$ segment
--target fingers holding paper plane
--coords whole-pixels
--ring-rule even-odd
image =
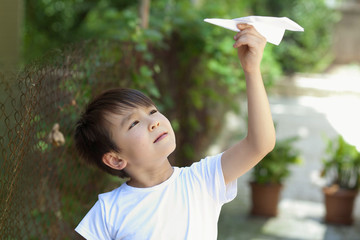
[[[266,38],[261,35],[252,25],[246,24],[238,24],[237,26],[240,32],[236,34],[234,38],[235,42],[233,46],[238,49],[238,56],[241,63],[242,67],[245,72],[251,72],[260,69],[260,65],[263,53],[266,43]]]
[[[237,32],[239,31],[236,25],[240,23],[246,23],[252,25],[256,28],[258,32],[266,38],[268,42],[277,45],[279,45],[283,37],[285,30],[294,31],[304,31],[304,29],[298,24],[290,19],[286,17],[278,17],[256,16],[249,16],[245,17],[231,19],[207,18],[203,21]]]

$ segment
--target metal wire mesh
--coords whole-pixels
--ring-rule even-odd
[[[72,138],[75,122],[82,108],[91,96],[111,86],[129,86],[129,81],[124,70],[129,60],[128,56],[136,55],[132,46],[127,44],[106,44],[97,42],[79,45],[63,52],[59,51],[52,52],[41,61],[31,64],[18,73],[1,73],[0,78],[0,155],[0,239],[74,239],[78,238],[73,229],[93,204],[97,193],[104,190],[109,181],[105,175],[96,170],[83,166],[82,162],[78,160]],[[58,130],[52,131],[54,126],[60,126]]]

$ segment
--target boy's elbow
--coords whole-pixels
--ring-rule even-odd
[[[248,134],[247,139],[248,140],[251,147],[254,153],[261,159],[269,153],[275,148],[276,140],[276,136],[275,131],[273,132],[269,132],[255,139],[250,137]]]
[[[276,142],[276,137],[275,133],[264,138],[264,140],[260,148],[259,147],[259,152],[264,156],[271,152],[275,148]]]
[[[271,152],[275,148],[276,142],[276,137],[274,136],[270,141],[269,139],[269,143],[268,152],[267,153]]]
[[[276,135],[275,131],[269,136],[268,143],[268,150],[267,148],[268,152],[267,153],[271,152],[275,147],[276,143]]]
[[[266,139],[267,143],[267,151],[266,155],[267,154],[272,151],[275,147],[276,143],[276,132],[274,127],[272,128],[270,128],[272,129],[268,131]]]

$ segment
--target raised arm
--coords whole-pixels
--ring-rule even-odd
[[[246,24],[241,24],[237,26],[241,31],[234,37],[235,41],[234,47],[238,49],[238,56],[245,74],[247,90],[246,90],[248,105],[248,129],[246,137],[224,152],[222,159],[222,168],[226,184],[238,178],[252,168],[270,152],[274,148],[276,139],[274,126],[267,97],[260,70],[260,65],[263,53],[266,43],[266,39],[258,33],[254,27]]]

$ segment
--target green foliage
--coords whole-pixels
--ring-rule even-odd
[[[305,27],[305,33],[286,33],[284,41],[280,46],[267,45],[263,56],[262,67],[263,78],[266,86],[271,86],[272,82],[282,73],[282,68],[289,72],[304,70],[321,62],[328,47],[330,17],[322,6],[315,5],[323,19],[303,11],[310,5],[314,11],[314,3],[307,3],[303,0],[291,5],[284,1],[240,1],[235,4],[230,0],[203,1],[198,7],[190,1],[180,1],[166,0],[151,1],[149,29],[142,29],[139,24],[140,20],[138,14],[139,1],[83,0],[41,0],[37,1],[25,0],[25,19],[23,51],[25,63],[30,62],[50,49],[62,47],[70,43],[81,42],[71,46],[69,51],[79,51],[79,57],[84,59],[71,65],[66,70],[70,77],[59,84],[59,90],[70,94],[73,103],[61,109],[61,118],[74,123],[85,104],[95,95],[106,88],[117,87],[127,87],[139,89],[152,98],[163,113],[170,119],[177,136],[177,149],[174,155],[177,165],[181,166],[188,165],[201,156],[206,148],[217,135],[222,126],[225,112],[239,107],[234,99],[245,90],[244,76],[237,55],[236,50],[232,48],[234,32],[202,22],[205,17],[234,18],[248,15],[257,3],[264,7],[263,11],[257,10],[253,12],[259,15],[276,15],[281,14],[295,20]],[[63,181],[60,212],[63,220],[74,226],[87,210],[79,207],[94,201],[97,193],[107,190],[105,186],[120,185],[119,180],[107,177],[77,161],[72,160],[73,144],[71,136],[65,136],[68,150],[61,165],[59,158],[55,159],[54,171]],[[298,155],[290,145],[293,140],[278,142],[276,148],[254,169],[261,182],[280,182],[289,174],[288,165],[298,161]],[[42,154],[50,152],[54,149],[41,141],[46,136],[38,131],[39,144],[36,146]],[[68,177],[69,169],[82,169],[75,177]],[[34,210],[33,217],[42,223],[47,220]],[[277,13],[264,14],[273,7],[282,11]],[[58,51],[53,57],[58,57],[64,52]],[[80,190],[72,192],[73,186]],[[61,127],[67,124],[60,122]]]
[[[216,15],[215,11],[220,12],[214,7],[194,8],[190,2],[174,3],[163,1],[152,2],[151,8],[150,29],[143,29],[139,27],[138,4],[132,4],[124,6],[116,6],[110,1],[103,0],[93,7],[89,8],[78,29],[76,36],[81,35],[85,38],[100,38],[95,45],[97,53],[95,64],[87,66],[85,72],[76,70],[85,80],[99,77],[106,78],[107,86],[118,86],[136,88],[142,90],[155,100],[160,110],[166,114],[174,125],[178,141],[178,147],[176,159],[182,159],[176,164],[181,165],[187,165],[202,155],[202,151],[210,142],[211,138],[217,131],[224,113],[230,107],[234,107],[233,98],[245,89],[245,82],[241,81],[243,74],[233,44],[233,33],[218,27],[212,26],[203,22],[203,18]],[[96,93],[94,86],[84,85],[78,91],[75,101],[80,106]],[[275,64],[272,68],[265,68],[266,84],[269,84],[278,72]],[[267,62],[274,61],[269,51],[264,58],[264,66],[271,66]],[[74,9],[81,9],[82,2],[76,2]],[[48,32],[49,39],[57,35],[54,33]],[[237,9],[238,14],[246,16],[246,12],[240,13],[241,9]],[[71,84],[62,87],[73,88]],[[224,3],[217,3],[218,7]]]
[[[323,160],[324,168],[321,176],[327,177],[329,181],[330,185],[337,185],[341,188],[348,189],[360,189],[360,154],[357,150],[356,147],[346,142],[340,134],[335,140],[328,139],[327,142],[326,152],[326,156]]]
[[[330,64],[333,59],[330,51],[332,42],[332,32],[334,23],[339,19],[339,14],[335,10],[331,9],[326,5],[324,0],[316,0],[312,1],[304,0],[275,1],[271,0],[254,0],[250,2],[250,7],[255,15],[265,15],[283,17],[288,17],[301,25],[305,30],[303,33],[286,31],[283,41],[278,47],[274,48],[273,52],[281,66],[284,72],[288,73],[299,72],[317,72],[325,69]]]
[[[163,43],[162,39],[170,34],[178,26],[183,26],[180,31],[192,31],[192,22],[197,21],[202,23],[200,31],[194,34],[209,38],[214,34],[204,35],[213,32],[215,35],[221,33],[222,38],[227,35],[232,35],[229,31],[213,26],[209,27],[201,21],[204,17],[210,17],[233,18],[253,14],[253,15],[286,16],[297,22],[306,29],[303,33],[286,31],[284,41],[277,47],[273,48],[268,57],[275,58],[268,63],[264,62],[263,66],[268,68],[280,66],[287,74],[299,71],[321,71],[333,60],[330,51],[332,35],[331,35],[333,24],[339,19],[339,15],[325,4],[324,0],[307,1],[303,0],[296,1],[250,0],[237,2],[235,8],[233,1],[211,1],[211,5],[206,1],[196,7],[189,1],[151,1],[150,28],[144,31],[139,26],[138,8],[139,1],[81,0],[47,0],[35,1],[25,0],[25,18],[23,54],[27,63],[34,57],[39,57],[47,50],[72,42],[90,38],[115,39],[126,41],[134,41],[153,39],[153,42]],[[221,48],[221,41],[212,44]]]
[[[290,172],[290,166],[294,164],[300,164],[302,160],[301,161],[299,150],[293,147],[294,142],[297,141],[297,137],[293,137],[286,139],[282,140],[278,140],[275,147],[273,151],[268,154],[263,160],[255,166],[252,175],[254,182],[262,184],[274,183],[278,184],[282,184],[285,178],[289,176]]]

